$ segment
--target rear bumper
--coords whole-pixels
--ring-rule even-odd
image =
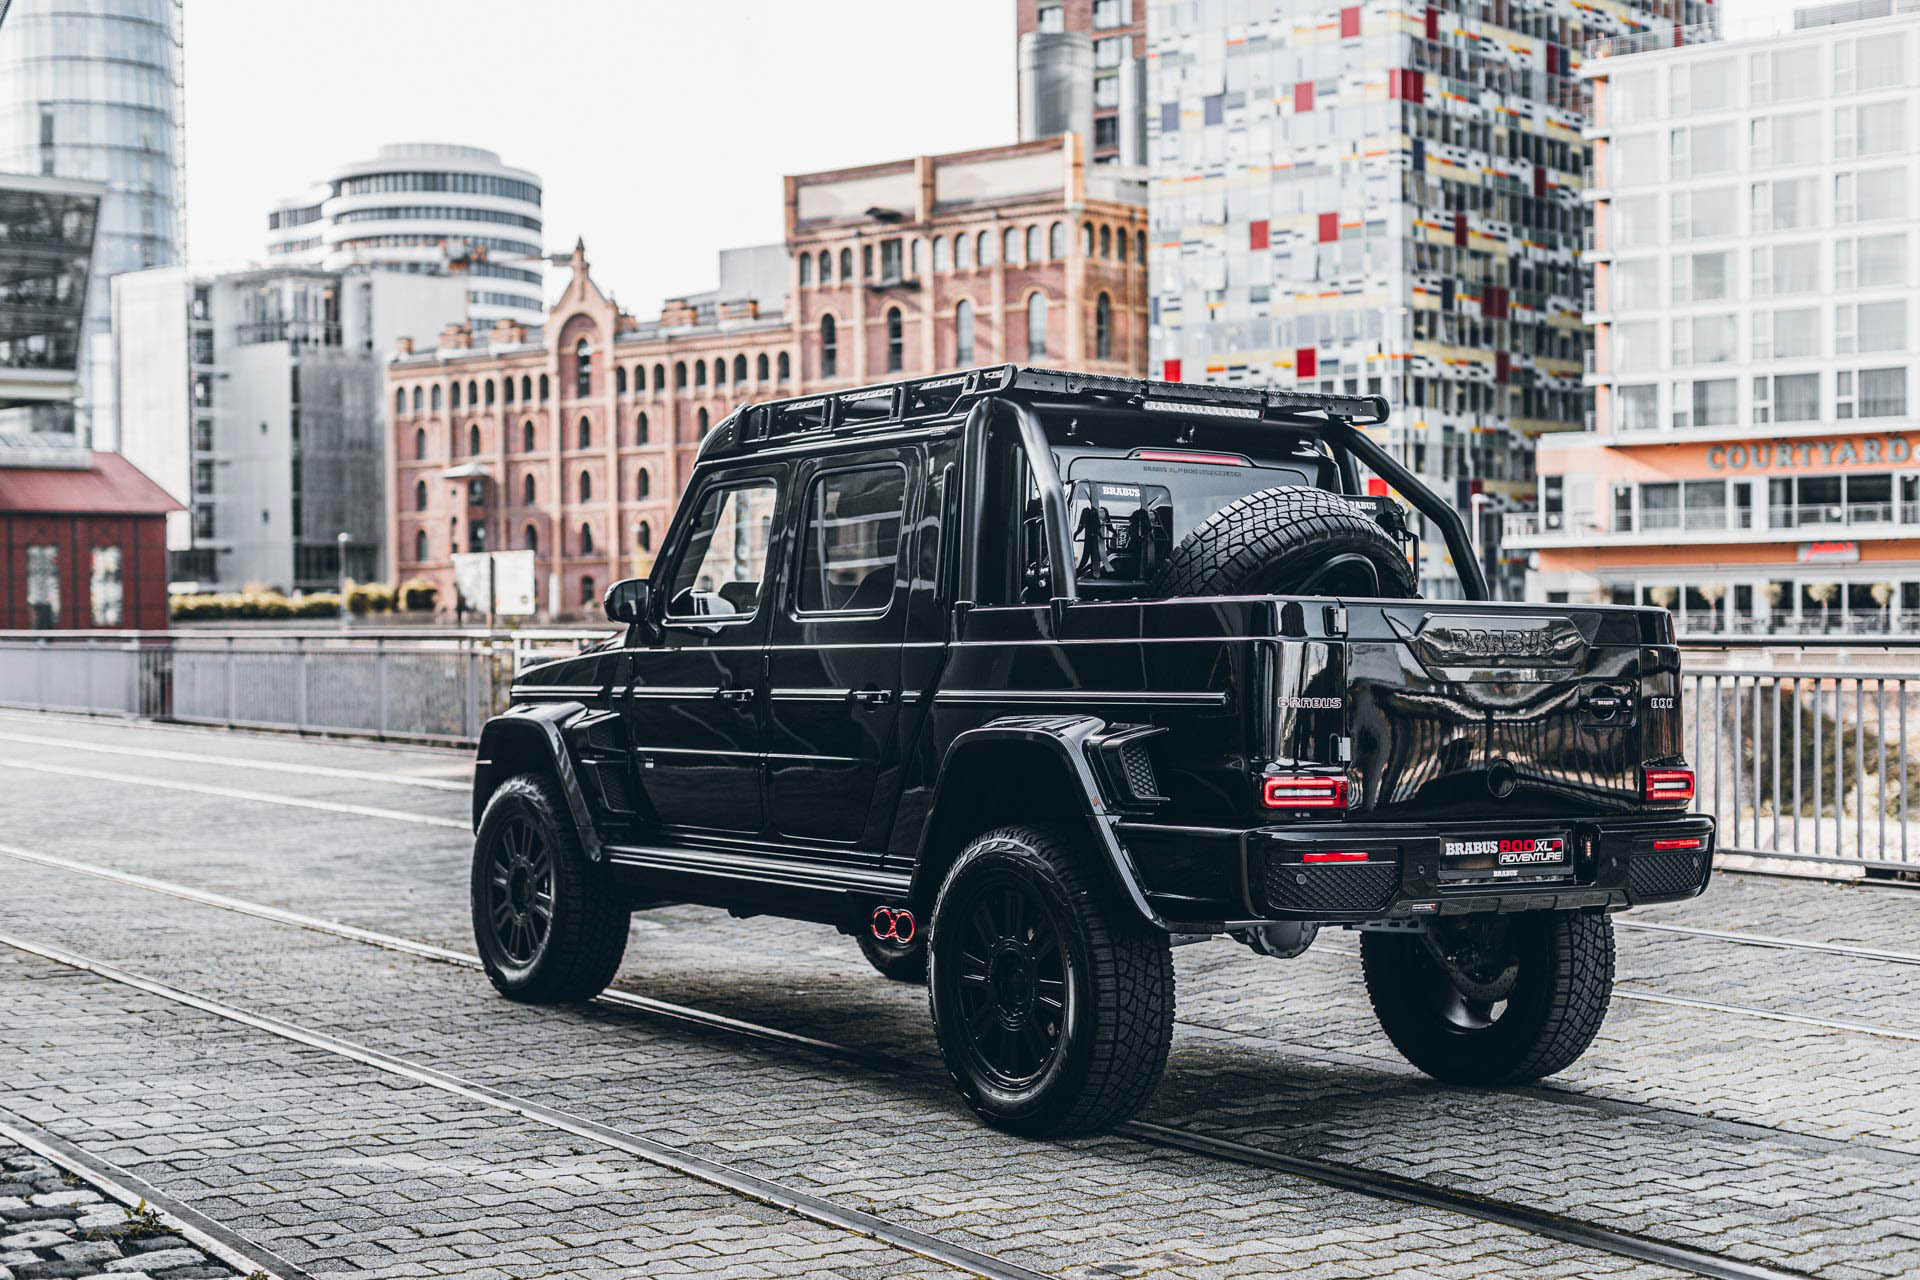
[[[1715,821],[1701,814],[1679,813],[1582,819],[1547,826],[1566,833],[1565,866],[1467,869],[1441,851],[1448,842],[1483,840],[1488,825],[1335,823],[1240,830],[1181,828],[1181,854],[1169,860],[1155,855],[1169,846],[1164,829],[1122,827],[1122,839],[1132,849],[1150,901],[1169,922],[1201,926],[1235,920],[1308,920],[1345,923],[1529,910],[1617,909],[1694,897],[1706,889],[1715,841]],[[1203,864],[1218,874],[1193,875]],[[1193,893],[1203,883],[1215,892]]]

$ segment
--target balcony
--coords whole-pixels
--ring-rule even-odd
[[[1908,502],[1901,505],[1890,501],[1840,504],[1805,504],[1775,508],[1768,512],[1769,527],[1783,529],[1826,528],[1855,528],[1920,523],[1920,503]]]
[[[320,321],[281,319],[243,323],[235,326],[235,341],[240,347],[286,341],[290,346],[337,347],[342,343],[341,325]]]

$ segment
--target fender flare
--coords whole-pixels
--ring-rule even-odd
[[[605,854],[562,731],[565,726],[589,710],[577,700],[516,707],[485,722],[476,754],[471,820],[477,833],[486,805],[500,782],[533,766],[547,771],[563,794],[583,849],[590,861],[600,862]]]
[[[1174,929],[1149,903],[1132,857],[1118,836],[1119,817],[1105,801],[1088,755],[1088,743],[1106,733],[1112,726],[1096,716],[1012,716],[999,718],[955,736],[944,753],[932,801],[916,852],[910,900],[930,907],[945,874],[945,865],[931,866],[926,855],[932,834],[942,820],[955,760],[996,743],[1014,742],[1041,747],[1060,760],[1073,784],[1075,805],[1085,820],[1093,845],[1125,899],[1145,922],[1171,933]]]

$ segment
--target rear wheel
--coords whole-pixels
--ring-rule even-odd
[[[1450,1083],[1481,1085],[1521,1084],[1560,1071],[1577,1059],[1592,1042],[1607,1012],[1613,982],[1614,944],[1610,919],[1600,914],[1529,912],[1524,914],[1473,916],[1434,921],[1424,934],[1364,932],[1361,947],[1365,983],[1378,1019],[1397,1050],[1424,1073]]]
[[[1173,975],[1168,940],[1124,907],[1109,907],[1105,888],[1071,836],[1052,828],[1013,825],[975,838],[950,869],[936,902],[929,944],[929,993],[938,1040],[949,1070],[972,1109],[993,1126],[1030,1137],[1103,1131],[1128,1119],[1147,1101],[1164,1071],[1173,1021]]]
[[[629,931],[630,912],[603,869],[587,861],[563,799],[551,779],[527,773],[505,781],[490,797],[476,836],[470,886],[475,937],[486,974],[502,995],[531,1004],[590,999],[608,985],[620,965]]]

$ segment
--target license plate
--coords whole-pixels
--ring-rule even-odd
[[[1567,838],[1558,834],[1529,834],[1487,837],[1443,838],[1441,877],[1445,880],[1497,881],[1523,879],[1563,873],[1570,868]]]

